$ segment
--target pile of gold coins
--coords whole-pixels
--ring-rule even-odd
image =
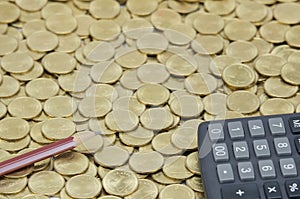
[[[0,0],[0,162],[72,135],[77,136],[89,132],[101,132],[101,134],[70,151],[40,162],[0,178],[0,199],[45,199],[52,197],[63,199],[86,199],[90,198],[107,199],[171,199],[195,199],[205,198],[198,164],[197,147],[197,127],[201,122],[218,119],[300,112],[300,50],[300,3],[296,0],[130,0],[124,1],[106,0]]]

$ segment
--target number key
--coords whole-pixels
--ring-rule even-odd
[[[263,157],[270,157],[270,149],[268,143],[269,142],[265,139],[261,139],[263,140],[257,140],[253,141],[253,145],[256,157],[260,158]]]
[[[272,160],[260,160],[262,161],[258,161],[258,163],[260,174],[263,179],[275,178],[276,176],[275,168],[273,163]]]
[[[247,143],[248,142],[242,141],[238,142],[234,142],[233,144],[233,147],[234,155],[237,160],[244,159],[249,159],[249,151]]]
[[[252,138],[253,137],[263,137],[265,136],[265,132],[264,127],[262,121],[263,120],[251,120],[249,121],[248,122],[249,130]]]
[[[223,125],[220,123],[216,123],[214,124],[209,124],[208,129],[209,136],[211,141],[220,141],[224,140],[225,136],[224,137]]]
[[[281,159],[280,162],[280,166],[282,174],[284,177],[288,177],[297,176],[297,170],[295,162],[293,158],[287,158],[285,159]]]
[[[242,181],[253,180],[254,180],[255,176],[254,175],[254,171],[253,166],[251,162],[242,162],[238,163],[238,170],[240,178]]]
[[[284,155],[291,155],[292,151],[291,153],[291,148],[290,143],[287,137],[283,137],[279,138],[276,138],[274,139],[274,143],[276,151],[276,152],[279,156]]]
[[[213,155],[216,162],[228,161],[229,160],[229,156],[227,146],[225,143],[217,143],[219,144],[214,144],[213,147]]]

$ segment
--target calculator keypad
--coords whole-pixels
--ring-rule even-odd
[[[300,198],[300,185],[298,167],[300,168],[300,116],[288,116],[261,116],[263,117],[236,119],[219,122],[211,122],[207,127],[210,141],[212,142],[212,155],[215,166],[212,163],[206,167],[215,171],[217,178],[216,184],[220,183],[220,198],[212,197],[207,199],[236,199],[253,199],[264,198],[268,199],[293,198]],[[208,174],[208,178],[212,177]],[[214,187],[215,185],[207,185]],[[202,160],[200,159],[200,165]]]

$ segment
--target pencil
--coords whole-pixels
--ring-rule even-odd
[[[25,167],[30,165],[34,163],[45,159],[56,155],[66,151],[74,148],[82,143],[86,140],[98,134],[96,133],[88,133],[84,136],[76,137],[70,137],[63,139],[42,147],[29,152],[10,159],[0,162],[0,176],[4,175]]]

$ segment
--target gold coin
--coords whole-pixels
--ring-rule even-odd
[[[170,111],[165,108],[152,108],[148,109],[141,115],[140,120],[141,124],[146,128],[152,130],[158,130],[165,129],[169,127],[173,124],[173,117]]]
[[[77,175],[79,176],[74,176],[67,181],[65,186],[67,194],[75,198],[93,198],[97,196],[101,193],[102,189],[102,187],[101,183],[99,179],[89,175]]]
[[[46,114],[52,117],[68,117],[70,116],[76,111],[77,107],[76,103],[70,97],[66,96],[55,96],[46,100],[43,108]]]
[[[91,42],[85,46],[84,46],[83,50],[83,54],[88,60],[98,62],[100,61],[104,61],[108,60],[112,58],[115,52],[114,48],[113,47],[110,43],[106,42],[92,41],[94,42]]]
[[[78,26],[76,30],[77,35],[82,36],[80,37],[85,37],[89,35],[89,27],[94,21],[95,23],[95,19],[89,15],[77,15],[79,16],[75,16],[75,17],[77,21]]]
[[[94,153],[102,149],[103,145],[103,139],[101,135],[97,135],[92,137],[93,138],[86,139],[86,136],[95,134],[89,131],[81,131],[83,132],[79,132],[75,134],[74,133],[74,137],[79,140],[81,140],[81,144],[74,148],[75,150],[81,153]]]
[[[194,153],[190,153],[187,157],[186,161],[186,165],[187,169],[191,171],[193,173],[198,175],[202,174],[200,173],[199,164],[198,152],[192,152]]]
[[[22,9],[29,12],[33,12],[41,10],[46,4],[48,2],[45,0],[37,0],[33,1],[27,0],[16,0],[16,4]]]
[[[270,53],[272,49],[275,46],[271,43],[270,43],[263,39],[256,37],[250,42],[253,44],[257,47],[258,51],[258,55],[262,55]]]
[[[138,186],[138,180],[136,176],[133,172],[124,170],[110,170],[104,177],[102,181],[103,185],[104,188],[107,193],[110,194],[122,197],[132,194],[133,192],[137,190]]]
[[[130,157],[129,161],[129,165],[131,169],[135,172],[143,174],[152,173],[154,173],[161,169],[164,163],[164,159],[162,155],[160,153],[153,151],[151,152],[141,152],[135,153]]]
[[[294,52],[288,57],[288,62],[291,63],[300,63],[300,59],[299,58],[300,52],[298,51]]]
[[[94,39],[99,40],[110,41],[116,39],[119,35],[121,31],[119,24],[111,20],[98,20],[100,21],[95,21],[95,22],[91,24],[89,30],[90,30],[90,34]]]
[[[31,81],[27,83],[25,89],[26,89],[26,93],[30,96],[40,100],[45,100],[57,94],[59,90],[59,87],[55,81],[51,79],[45,78],[40,78],[32,80]]]
[[[234,88],[245,88],[250,87],[254,82],[255,84],[255,71],[247,65],[241,64],[232,64],[234,65],[227,66],[223,71],[222,78],[226,84]]]
[[[171,100],[170,104],[170,108],[174,114],[175,114],[181,117],[186,118],[196,117],[200,115],[202,112],[204,108],[204,106],[200,97],[192,95],[184,95]]]
[[[198,9],[199,5],[198,2],[179,2],[174,0],[170,0],[169,2],[168,0],[168,6],[172,9],[179,13],[183,14],[187,14],[192,12]]]
[[[178,198],[176,197],[183,199],[191,199],[195,198],[195,195],[192,189],[191,190],[188,186],[179,184],[175,184],[173,185],[169,185],[162,189],[159,195],[159,198],[163,199],[172,198]]]
[[[109,195],[105,196],[102,196],[97,199],[122,199],[120,197]]]
[[[158,189],[154,182],[150,181],[152,180],[144,179],[139,179],[138,182],[139,185],[137,190],[132,194],[130,195],[125,197],[125,199],[138,199],[142,198],[153,199],[157,198],[158,193]]]
[[[281,23],[288,24],[296,24],[300,22],[300,13],[298,12],[300,8],[300,6],[298,3],[294,2],[286,2],[288,3],[283,3],[277,4],[274,8],[273,13],[274,11],[274,18]]]
[[[146,54],[148,54],[153,55],[158,54],[166,50],[167,50],[169,44],[167,39],[163,36],[157,33],[149,33],[140,37],[137,41],[137,46],[140,51]]]
[[[164,30],[164,34],[167,39],[168,39],[170,43],[177,45],[186,45],[190,43],[195,37],[196,36],[196,32],[192,27],[185,24],[175,24],[168,27],[168,28]]]
[[[0,35],[0,40],[1,44],[0,49],[0,55],[2,56],[4,55],[8,55],[12,53],[17,49],[18,45],[18,41],[13,37],[6,35]]]
[[[19,45],[18,52],[22,52],[26,53],[32,57],[35,61],[41,59],[45,54],[45,52],[42,52],[34,51],[29,48],[27,44],[27,40],[23,40],[19,42]]]
[[[199,13],[193,22],[193,25],[194,27],[199,33],[204,34],[218,34],[224,27],[224,19],[219,16],[215,14],[207,13]]]
[[[194,73],[185,79],[185,86],[188,91],[193,94],[201,95],[207,95],[213,92],[217,87],[217,83],[216,79],[212,76],[208,74]]]
[[[249,62],[253,60],[258,54],[258,51],[255,45],[249,42],[245,41],[236,41],[229,44],[226,49],[226,54],[233,57],[240,59],[243,62]]]
[[[27,179],[26,177],[14,179],[10,178],[4,178],[4,177],[0,179],[0,193],[3,194],[15,194],[21,191],[26,187],[27,183]]]
[[[185,167],[186,157],[187,156],[173,156],[168,158],[167,158],[163,167],[163,169],[162,169],[165,175],[171,178],[178,179],[186,179],[194,175]]]
[[[38,78],[43,74],[44,70],[44,69],[40,63],[38,62],[34,62],[33,68],[28,71],[25,73],[13,73],[10,75],[20,81],[30,81],[34,79]]]
[[[227,15],[231,13],[236,7],[236,1],[232,0],[215,1],[209,0],[208,1],[204,1],[204,7],[211,13],[213,13],[219,15]]]
[[[152,179],[156,182],[164,185],[174,184],[178,184],[182,181],[180,180],[175,179],[171,178],[170,178],[167,176],[161,171],[156,173],[155,173],[151,175]]]
[[[116,1],[110,0],[95,0],[97,1],[92,1],[89,6],[89,11],[92,16],[97,19],[111,19],[116,17],[120,12],[120,6]]]
[[[123,165],[128,161],[129,157],[129,152],[124,149],[120,147],[113,145],[115,146],[109,146],[105,147],[100,151],[94,154],[94,159],[96,163],[104,167],[109,168],[113,168],[118,167]]]
[[[158,151],[159,152],[164,155],[174,155],[179,154],[183,151],[182,150],[174,146],[171,142],[171,138],[173,134],[172,132],[164,132],[166,133],[162,133],[155,135],[155,136],[152,140],[151,144],[154,150]]]
[[[300,103],[296,108],[296,112],[299,113],[300,113]]]
[[[235,111],[242,113],[252,113],[258,110],[260,103],[259,98],[254,94],[248,91],[235,91],[227,97],[227,106],[230,110]]]
[[[111,101],[115,101],[118,97],[118,94],[115,88],[112,86],[108,84],[95,84],[91,86],[86,90],[86,96],[89,97],[104,97]]]
[[[227,95],[220,93],[214,93],[207,96],[203,99],[204,108],[206,112],[213,115],[217,115],[226,111],[226,101]]]
[[[299,35],[300,31],[300,25],[296,25],[298,26],[294,26],[287,31],[285,36],[286,40],[286,41],[290,46],[298,48],[300,47],[300,39],[296,36]]]
[[[49,16],[46,20],[46,27],[52,32],[58,34],[68,34],[74,31],[77,27],[77,22],[75,18],[72,15],[68,14],[56,14]]]
[[[257,58],[254,65],[256,70],[261,74],[265,76],[276,76],[280,75],[282,67],[284,66],[286,62],[285,59],[279,56],[270,54],[266,54]]]
[[[113,110],[129,110],[133,112],[137,115],[140,116],[145,110],[146,109],[145,105],[140,102],[139,102],[137,98],[132,96],[123,96],[125,97],[118,98],[113,104]]]
[[[82,115],[86,117],[103,117],[111,110],[112,106],[111,102],[106,98],[105,97],[101,97],[95,96],[97,97],[85,97],[80,103],[78,107],[79,110]]]
[[[115,57],[115,61],[123,67],[133,69],[131,68],[136,68],[145,63],[147,59],[147,55],[143,54],[136,49],[134,48],[121,48],[121,50],[117,51]]]
[[[146,129],[141,126],[138,127],[138,128],[132,131],[125,133],[121,133],[120,132],[119,137],[122,142],[123,143],[129,146],[143,146],[151,142],[152,139],[154,135],[154,132],[150,130]]]
[[[178,76],[187,76],[195,72],[197,68],[198,65],[197,62],[192,56],[188,55],[184,55],[180,54],[182,55],[174,55],[169,58],[166,63],[167,70],[173,75]]]
[[[202,55],[208,55],[215,54],[219,52],[223,49],[224,45],[223,38],[218,35],[197,35],[195,39],[192,42],[191,46],[193,50]]]
[[[92,118],[90,119],[89,120],[89,129],[94,132],[101,132],[101,134],[107,135],[111,135],[116,133],[116,132],[109,129],[107,127],[105,124],[105,122],[103,118]]]
[[[300,78],[298,71],[299,69],[299,64],[293,63],[288,63],[282,68],[281,72],[281,76],[285,82],[286,82],[293,85],[300,85],[299,77]]]
[[[163,87],[164,86],[170,90],[174,91],[175,90],[184,90],[184,78],[170,76],[168,80],[167,81],[163,83]]]
[[[23,199],[47,199],[49,198],[43,195],[37,194],[29,194],[31,195],[27,195],[23,197],[21,198]]]
[[[105,62],[101,62],[96,64],[91,68],[90,75],[94,82],[101,83],[106,83],[111,84],[109,83],[114,83],[117,81],[118,81],[122,74],[122,68],[117,64],[111,61],[107,61]]]
[[[0,119],[1,119],[5,116],[7,112],[7,108],[6,105],[4,105],[1,101],[0,104]]]
[[[239,64],[240,62],[239,60],[233,57],[226,55],[222,55],[214,57],[212,62],[209,67],[210,72],[214,75],[220,77],[221,77],[222,73],[224,69],[225,68],[230,65],[235,64]]]
[[[146,84],[138,88],[137,92],[136,92],[138,100],[144,104],[157,106],[163,104],[168,101],[169,97],[169,90],[159,84]]]
[[[55,14],[72,14],[72,10],[67,4],[63,4],[58,2],[49,2],[51,3],[47,3],[47,5],[42,9],[41,13],[43,18],[45,19]]]
[[[80,153],[74,152],[66,152],[55,157],[54,162],[54,168],[59,174],[70,176],[80,174],[87,170],[88,166],[89,166],[89,162],[88,158],[84,155]]]
[[[19,18],[20,14],[20,9],[15,5],[11,3],[4,1],[3,0],[0,4],[0,14],[1,12],[0,19],[0,23],[11,23],[15,21]]]
[[[10,97],[16,94],[20,89],[20,85],[18,81],[12,77],[5,75],[4,74],[2,81],[2,83],[0,85],[0,97]]]
[[[58,82],[61,88],[66,91],[69,92],[82,92],[86,90],[90,85],[91,83],[91,79],[88,75],[84,75],[84,73],[79,70],[80,71],[76,70],[75,71],[69,74],[64,75],[60,75],[58,78]]]
[[[224,32],[229,39],[234,41],[241,40],[250,40],[255,36],[256,32],[257,31],[255,26],[251,23],[247,21],[238,20],[234,20],[226,25],[224,29]]]
[[[27,44],[30,49],[34,51],[43,52],[51,51],[52,50],[56,48],[59,42],[58,37],[54,34],[50,32],[46,31],[38,31],[33,33],[27,37]],[[41,42],[42,41],[44,42]]]
[[[237,15],[240,19],[252,22],[257,22],[261,21],[266,17],[268,12],[266,6],[260,3],[253,1],[255,2],[249,1],[242,1],[241,4],[238,5],[236,9],[236,13]]]
[[[41,113],[42,109],[42,106],[40,102],[34,98],[28,97],[20,97],[13,100],[13,101],[9,103],[8,107],[8,111],[12,116],[21,118],[26,119],[31,119],[37,116]]]
[[[141,66],[137,69],[137,75],[140,80],[145,83],[162,83],[166,81],[169,77],[170,75],[166,68],[163,64],[155,63],[148,63],[150,64],[145,64]]]
[[[138,126],[139,120],[138,116],[133,112],[129,110],[113,110],[113,111],[107,114],[105,118],[105,123],[110,130],[121,132],[126,132],[134,130]]]
[[[43,171],[36,173],[31,176],[28,181],[28,186],[30,190],[34,193],[50,196],[51,196],[59,192],[63,187],[65,183],[65,182],[64,178],[60,175],[53,171]]]
[[[50,140],[43,136],[42,131],[42,127],[44,123],[45,122],[39,122],[35,124],[31,127],[30,131],[30,135],[32,139],[38,143],[45,144],[53,143],[52,142],[52,140]]]
[[[186,184],[195,191],[198,192],[204,192],[204,190],[201,177],[195,176],[191,178],[186,180]]]
[[[42,127],[42,132],[45,137],[51,140],[58,140],[66,138],[72,135],[75,131],[75,124],[70,119],[62,118],[52,118],[45,121]]]
[[[27,121],[23,119],[15,117],[9,117],[2,119],[0,122],[0,138],[3,139],[10,141],[16,140],[24,138],[28,135],[30,128],[30,127]]]
[[[72,34],[64,35],[60,35],[58,36],[59,40],[59,44],[55,50],[55,51],[60,52],[71,53],[75,51],[79,48],[81,44],[81,40],[79,36],[77,34],[71,33]]]
[[[76,66],[77,62],[74,57],[66,53],[60,52],[54,52],[48,54],[42,59],[42,63],[44,67],[49,73],[56,74],[66,74],[72,72]]]
[[[167,28],[171,25],[173,24],[177,24],[181,22],[181,18],[180,14],[171,9],[166,8],[162,8],[157,10],[151,14],[151,21],[152,23],[157,29],[162,30],[166,29]]]
[[[197,148],[197,130],[194,129],[189,127],[180,127],[176,129],[172,135],[171,139],[171,143],[176,147],[183,150],[193,150]]]
[[[263,115],[268,115],[285,114],[294,113],[295,109],[295,108],[292,103],[284,99],[278,98],[267,99],[261,106],[260,109],[260,113]]]
[[[21,14],[19,19],[20,23],[19,21],[18,23],[19,23],[18,25],[22,26],[19,24],[21,24],[20,22],[25,22],[27,23],[28,22],[32,20],[40,19],[41,17],[41,13],[40,11],[30,12],[22,10],[21,9]]]
[[[141,35],[153,32],[154,28],[152,24],[148,21],[142,18],[134,18],[129,20],[122,25],[122,30],[126,37],[129,38],[134,39],[138,39]]]
[[[23,138],[18,140],[8,141],[1,139],[0,140],[0,148],[11,152],[16,152],[21,150],[29,146],[31,139],[30,140],[30,136],[27,135],[27,136]]]
[[[158,2],[155,0],[149,0],[145,2],[141,2],[138,0],[127,0],[126,6],[129,11],[133,14],[138,15],[145,16],[150,14],[156,10],[158,6]]]
[[[298,90],[298,86],[294,86],[286,83],[280,78],[278,77],[271,77],[265,81],[264,86],[265,92],[270,96],[275,97],[286,98],[291,97],[296,94]]]
[[[7,55],[4,56],[1,61],[2,68],[7,72],[14,73],[24,73],[28,71],[32,68],[34,63],[32,57],[25,53],[17,52],[15,53],[14,53]]]
[[[264,39],[269,42],[274,43],[281,43],[285,41],[285,33],[289,30],[290,26],[285,24],[280,23],[276,21],[270,21],[270,22],[263,24],[259,30],[259,32],[263,39]]]
[[[0,25],[0,33],[3,34],[7,31],[8,27],[8,24],[4,23],[6,24],[2,23]]]

